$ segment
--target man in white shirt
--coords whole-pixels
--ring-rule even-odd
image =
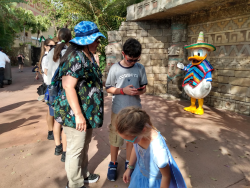
[[[10,60],[8,56],[4,53],[3,54],[3,50],[0,46],[0,88],[4,88],[3,87],[4,73],[6,62],[10,63]]]

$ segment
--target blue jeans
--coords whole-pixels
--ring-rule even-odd
[[[54,116],[54,110],[50,105],[49,108],[50,116]]]

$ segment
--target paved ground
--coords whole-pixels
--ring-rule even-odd
[[[167,101],[159,97],[147,96],[143,96],[142,99],[143,108],[151,115],[152,121],[155,125],[167,139],[167,143],[176,161],[182,172],[188,187],[205,188],[242,188],[250,187],[250,147],[249,143],[250,139],[250,117],[243,116],[209,107],[205,107],[206,114],[202,116],[194,115],[183,111],[183,107],[188,106],[190,101]],[[0,188],[61,188],[65,187],[67,180],[64,168],[64,163],[60,162],[60,157],[54,156],[54,142],[46,140],[47,132],[45,117],[47,108],[46,104],[36,100],[37,96],[36,89],[42,82],[35,80],[30,68],[25,68],[23,73],[18,73],[17,68],[12,68],[13,84],[0,90],[0,178]],[[98,183],[89,185],[92,188],[110,188],[114,187],[123,188],[128,187],[121,180],[124,168],[125,152],[124,146],[121,150],[119,157],[119,179],[115,182],[109,182],[106,178],[107,167],[110,159],[107,126],[110,122],[111,98],[106,96],[105,101],[105,119],[103,127],[94,131],[89,153],[89,167],[90,171],[100,174],[101,178]]]

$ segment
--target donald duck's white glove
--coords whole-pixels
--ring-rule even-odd
[[[205,84],[205,89],[208,90],[211,88],[211,82],[209,81],[208,80]]]
[[[185,67],[183,63],[178,62],[177,65],[178,68],[183,69],[185,68],[183,67]]]

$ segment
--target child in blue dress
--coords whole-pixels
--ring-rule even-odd
[[[187,188],[184,180],[177,165],[174,160],[167,146],[163,136],[160,133],[152,124],[149,116],[146,112],[141,109],[134,107],[127,107],[120,111],[117,117],[116,122],[116,128],[118,133],[121,137],[127,141],[132,142],[134,145],[127,168],[123,176],[123,180],[126,184],[130,182],[129,188],[137,188],[141,187],[146,188]]]

